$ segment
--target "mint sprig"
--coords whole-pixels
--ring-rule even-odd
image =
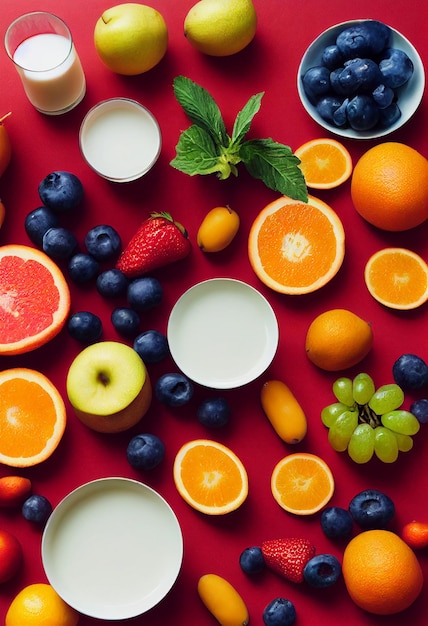
[[[176,156],[170,163],[172,167],[189,175],[206,175],[215,173],[219,179],[226,179],[232,174],[238,176],[237,165],[242,162],[251,176],[264,182],[266,186],[296,200],[307,202],[308,194],[304,177],[299,167],[300,161],[293,153],[290,147],[274,141],[270,138],[246,140],[253,119],[259,110],[264,92],[253,95],[237,115],[233,127],[231,137],[227,132],[219,107],[213,98],[206,89],[184,76],[179,76],[174,79],[173,86],[175,98],[193,124],[181,133],[176,148]]]

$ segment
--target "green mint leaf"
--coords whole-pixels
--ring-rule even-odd
[[[221,178],[228,177],[224,174],[230,174],[230,165],[228,173],[223,161],[220,149],[215,144],[210,134],[204,129],[196,125],[192,125],[186,130],[181,133],[176,149],[176,157],[169,163],[174,168],[192,176],[198,174],[204,175],[213,173],[217,173]]]
[[[186,114],[192,122],[207,132],[217,145],[228,145],[229,139],[219,107],[210,94],[201,86],[189,79],[183,76],[177,76],[173,82],[174,95]]]
[[[264,182],[267,187],[299,201],[308,202],[308,193],[304,177],[299,167],[300,160],[294,155],[289,147],[276,142],[270,139],[257,139],[244,142],[241,146],[239,152],[241,159],[251,176]]]
[[[265,92],[261,92],[252,96],[243,108],[238,114],[235,121],[232,133],[232,139],[231,144],[237,145],[240,144],[249,130],[254,117],[259,110],[261,105],[261,100]]]

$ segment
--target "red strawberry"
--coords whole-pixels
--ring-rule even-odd
[[[288,580],[297,583],[303,582],[303,570],[306,564],[315,554],[315,547],[309,540],[300,538],[282,538],[284,539],[268,540],[263,542],[261,547],[265,562],[268,567]]]
[[[134,278],[158,268],[185,258],[190,252],[191,246],[186,230],[182,225],[174,221],[170,214],[164,212],[160,213],[153,213],[148,219],[143,222],[120,256],[115,267],[120,270],[129,278]]]

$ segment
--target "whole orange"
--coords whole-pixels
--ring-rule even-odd
[[[343,557],[342,570],[346,587],[351,598],[359,607],[371,613],[382,615],[388,615],[400,612],[409,607],[416,599],[421,591],[423,584],[423,574],[420,564],[411,548],[395,533],[385,530],[368,530],[356,535],[346,546]]]
[[[0,583],[7,582],[17,574],[22,564],[23,554],[21,545],[17,538],[12,534],[5,530],[0,530]]]
[[[52,586],[46,583],[36,583],[24,587],[15,597],[12,601],[7,612],[5,620],[5,626],[77,626],[79,619],[79,613],[68,605],[62,599],[53,588]]]
[[[361,156],[354,168],[351,181],[351,196],[356,211],[370,224],[387,231],[401,231],[410,229],[419,225],[428,219],[428,160],[421,154],[410,146],[396,142],[385,142],[372,147]]]

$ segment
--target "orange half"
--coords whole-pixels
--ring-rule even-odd
[[[345,234],[341,220],[331,207],[319,199],[309,196],[307,204],[282,196],[265,207],[254,221],[249,234],[248,249],[250,263],[258,278],[271,289],[284,294],[305,294],[318,290],[326,284],[336,275],[342,264],[345,252]]]
[[[328,138],[321,138],[306,142],[295,151],[295,155],[301,160],[300,168],[305,178],[306,185],[310,188],[317,189],[328,189],[336,187],[348,180],[352,172],[352,159],[350,153],[341,143],[336,140]]]

